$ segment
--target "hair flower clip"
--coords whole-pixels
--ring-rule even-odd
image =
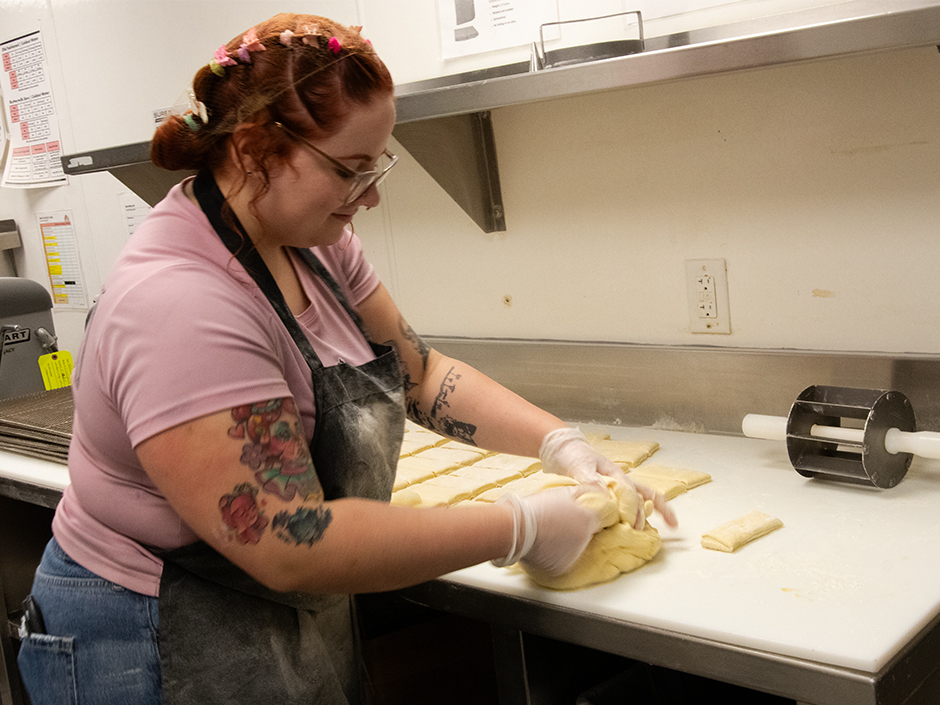
[[[303,43],[309,46],[317,46],[317,35],[319,31],[319,25],[303,25],[303,37],[302,39]]]
[[[208,118],[207,109],[204,103],[196,98],[195,94],[191,88],[187,93],[189,108],[191,113],[199,117],[202,123],[208,123]]]
[[[280,33],[279,38],[281,44],[285,46],[290,47],[294,33],[288,29]]]
[[[342,49],[342,45],[340,41],[337,37],[330,37],[328,44],[328,48],[333,52],[338,54]]]
[[[236,65],[237,62],[229,56],[226,46],[222,44],[215,52],[213,60],[218,66],[222,67]]]
[[[242,38],[242,43],[238,50],[239,59],[244,63],[251,63],[250,53],[257,51],[264,51],[265,48],[256,35],[256,30],[253,26]]]

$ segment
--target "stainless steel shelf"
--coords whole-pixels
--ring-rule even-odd
[[[834,6],[843,14],[852,9],[866,14],[848,19],[830,19],[836,14],[833,6],[696,31],[646,39],[646,50],[638,54],[531,72],[525,62],[400,85],[397,89],[399,124],[487,110],[519,104],[706,75],[886,50],[940,45],[940,3],[935,2],[847,2]]]
[[[489,126],[489,111],[502,107],[675,80],[835,57],[940,44],[940,6],[937,1],[895,0],[891,3],[853,0],[806,11],[789,13],[736,24],[646,39],[645,52],[551,69],[531,70],[529,61],[401,85],[397,88],[398,120],[395,136],[485,232],[506,230],[493,135],[469,145],[467,139],[448,139],[448,135],[471,135],[478,115],[484,115]]]
[[[940,45],[940,0],[847,0],[808,10],[781,14],[745,22],[646,39],[646,50],[638,54],[530,72],[530,62],[517,63],[400,85],[396,89],[399,116],[394,135],[439,184],[486,233],[507,229],[490,111],[497,108],[709,75],[873,52]],[[163,172],[149,163],[149,142],[62,157],[65,173],[74,175],[107,169],[152,205],[189,172]]]

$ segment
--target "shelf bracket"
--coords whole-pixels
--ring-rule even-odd
[[[396,124],[393,135],[426,171],[477,224],[485,233],[502,232],[506,229],[491,115],[490,111],[484,111]]]

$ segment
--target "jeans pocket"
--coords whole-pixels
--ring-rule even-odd
[[[70,637],[61,637],[42,634],[29,634],[22,640],[17,661],[20,675],[32,705],[77,705],[76,672],[74,657],[74,639]]]

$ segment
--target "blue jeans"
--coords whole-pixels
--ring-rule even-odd
[[[98,576],[72,560],[53,538],[46,547],[32,586],[32,594],[44,621],[46,634],[28,634],[22,641],[18,659],[19,670],[27,692],[33,705],[161,705],[161,673],[157,641],[158,619],[158,599],[131,591]]]

